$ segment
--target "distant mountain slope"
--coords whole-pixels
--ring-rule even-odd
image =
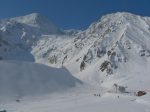
[[[64,35],[64,31],[59,28],[52,22],[43,16],[37,13],[33,13],[28,15],[14,18],[10,19],[5,19],[0,21],[0,50],[1,54],[0,55],[1,59],[17,60],[18,57],[18,60],[30,61],[34,61],[34,58],[30,52],[32,48],[32,46],[36,44],[36,42],[40,39],[42,35]]]
[[[38,29],[39,29],[40,32],[44,34],[57,34],[62,33],[60,28],[59,28],[52,22],[45,17],[41,15],[38,13],[34,13],[24,16],[13,18],[11,20],[21,23],[28,25],[32,27],[34,27]]]

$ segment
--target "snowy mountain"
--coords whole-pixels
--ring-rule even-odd
[[[149,66],[150,48],[150,38],[149,40],[150,32],[150,17],[143,17],[136,15],[128,13],[122,12],[123,13],[117,12],[119,13],[109,14],[104,16],[99,20],[91,24],[87,30],[83,31],[70,30],[66,31],[61,30],[49,20],[37,13],[32,14],[20,17],[10,19],[2,20],[0,25],[1,27],[0,33],[1,47],[0,46],[1,53],[0,55],[1,59],[19,60],[36,62],[56,67],[66,66],[69,70],[74,76],[78,77],[82,76],[82,78],[89,79],[95,83],[95,79],[97,83],[102,82],[107,79],[107,76],[113,74],[120,74],[119,71],[127,66],[127,71],[132,68],[128,66],[136,66],[140,68],[142,63],[145,68]],[[85,76],[79,74],[84,74],[87,70],[94,71],[93,75]],[[83,71],[81,73],[81,65],[85,66]],[[130,74],[129,72],[125,74]],[[65,32],[67,33],[60,33]]]
[[[31,47],[40,39],[42,35],[50,34],[49,35],[55,34],[59,35],[64,33],[52,22],[47,19],[41,15],[37,13],[35,13],[28,15],[14,18],[10,19],[5,19],[0,21],[0,38],[1,50],[0,48],[1,53],[0,57],[2,58],[9,59],[16,59],[28,61],[34,61],[34,58],[30,52],[31,51]]]
[[[119,77],[125,76],[132,73],[119,73],[123,71],[121,70],[128,71],[132,68],[130,67],[135,65],[135,73],[137,68],[141,68],[141,63],[143,68],[149,68],[150,46],[150,38],[149,40],[150,32],[150,17],[143,17],[136,15],[128,13],[122,12],[123,13],[117,12],[119,13],[109,14],[104,16],[99,20],[91,24],[87,30],[83,31],[78,31],[72,30],[64,31],[59,28],[50,21],[44,17],[39,14],[35,13],[28,15],[20,17],[9,19],[1,20],[0,29],[0,40],[1,48],[0,46],[1,53],[0,55],[1,59],[12,60],[19,60],[36,62],[56,67],[66,66],[71,73],[75,76],[83,80],[88,79],[95,83],[101,83],[109,77],[116,76],[118,75],[111,75],[114,74],[123,75]],[[88,71],[90,74],[93,70],[93,75],[84,74]],[[141,71],[144,69],[139,69],[139,73]],[[83,69],[85,70],[81,70],[82,66],[84,66]],[[65,32],[67,33],[60,33]]]
[[[87,75],[83,78],[87,78],[94,81],[96,80],[100,81],[107,80],[107,76],[114,77],[118,75],[120,75],[117,77],[123,77],[127,75],[133,76],[131,74],[132,71],[134,75],[136,71],[140,74],[143,74],[143,69],[145,69],[147,76],[149,72],[146,68],[149,68],[149,64],[150,48],[149,44],[150,40],[149,38],[150,34],[149,25],[149,18],[145,17],[142,17],[128,13],[116,13],[114,14],[110,14],[103,17],[99,21],[92,24],[87,30],[82,33],[76,38],[74,39],[75,47],[77,44],[77,49],[80,49],[79,54],[73,59],[71,63],[79,63],[79,65],[74,67],[73,70],[73,74],[75,70],[76,74],[80,74],[80,66],[83,61],[85,64],[85,69],[79,76],[83,77],[83,75]],[[70,66],[68,66],[71,71],[72,67],[68,64]],[[92,70],[95,73],[91,73]],[[89,77],[87,74],[90,73]],[[116,74],[117,75],[112,75],[112,74]]]
[[[81,88],[75,87],[75,89],[66,92],[64,96],[60,95],[57,103],[57,97],[52,100],[53,101],[41,100],[46,104],[50,102],[55,107],[58,102],[63,105],[64,111],[74,110],[76,112],[86,112],[92,110],[95,106],[97,112],[100,104],[106,103],[114,112],[118,111],[111,106],[113,101],[115,100],[114,107],[121,106],[120,111],[123,108],[125,112],[136,110],[138,112],[145,111],[149,112],[150,108],[149,85],[150,79],[149,75],[150,71],[150,22],[150,17],[142,17],[134,14],[123,12],[114,13],[106,15],[97,21],[92,23],[85,31],[71,30],[63,30],[44,17],[39,14],[35,13],[25,16],[2,20],[0,22],[0,57],[2,69],[0,70],[5,72],[7,67],[2,65],[5,64],[10,68],[17,67],[13,69],[19,69],[19,72],[14,71],[15,77],[18,77],[18,73],[23,69],[27,75],[29,77],[35,75],[41,79],[42,78],[41,74],[47,74],[46,77],[54,78],[56,85],[61,87],[67,83],[67,88],[72,83],[74,88],[76,82],[80,83],[79,79],[84,83]],[[126,94],[116,93],[114,91],[114,84],[120,85],[126,87]],[[46,71],[54,73],[50,71],[58,71],[60,75],[62,68],[65,72],[65,75],[61,77],[59,75],[56,80],[55,77],[51,77]],[[138,98],[132,94],[141,90],[148,92],[147,93],[146,97]],[[96,98],[92,98],[95,93],[102,94],[102,100],[100,101]],[[61,110],[47,107],[47,110],[43,109],[42,111],[47,112],[50,110],[59,112]],[[110,112],[109,108],[101,106],[101,110]],[[50,83],[47,79],[46,87],[51,88]],[[7,60],[14,60],[13,64],[9,62],[4,62]],[[39,103],[31,103],[37,106],[42,105]],[[30,82],[31,79],[25,80],[21,77],[25,82]],[[66,105],[70,105],[72,107],[66,109]],[[38,82],[35,78],[35,83],[31,81],[33,85]],[[1,78],[4,76],[2,71],[0,74]],[[14,82],[10,88],[14,88],[15,83]],[[16,61],[23,64],[20,64],[15,65]],[[35,106],[35,112],[40,111],[40,107],[37,111]],[[33,64],[34,62],[45,65]],[[48,71],[48,67],[43,65],[51,66]],[[81,100],[82,105],[80,107],[79,104]],[[26,65],[23,61],[28,61]],[[41,73],[40,68],[44,69]],[[40,84],[44,83],[38,80]],[[122,99],[118,100],[120,95]],[[22,111],[22,107],[20,107],[20,111]],[[65,76],[67,79],[63,80]],[[73,100],[76,98],[77,102]],[[32,74],[33,71],[36,74]],[[67,77],[71,77],[68,80]],[[52,68],[51,67],[58,67],[56,68]]]
[[[145,69],[145,75],[148,75],[149,72],[147,68],[150,66],[149,60],[150,54],[150,44],[149,46],[150,41],[149,37],[150,37],[150,17],[140,17],[140,16],[128,13],[115,13],[113,14],[109,14],[102,17],[99,21],[95,22],[86,30],[81,32],[74,36],[70,37],[55,36],[51,39],[49,35],[45,36],[48,38],[42,38],[32,50],[32,53],[35,57],[36,62],[47,64],[51,66],[59,67],[61,66],[65,66],[69,69],[72,74],[80,79],[84,80],[88,82],[90,81],[99,83],[103,82],[111,77],[111,78],[118,77],[123,77],[128,75],[131,76],[137,73],[143,74],[143,69]],[[81,73],[80,68],[82,64],[85,66]],[[138,70],[137,72],[137,68],[139,68]],[[135,68],[131,67],[134,66]]]
[[[33,47],[32,53],[35,57],[36,62],[46,64],[52,66],[58,67],[63,66],[67,67],[70,72],[76,77],[81,80],[86,84],[95,86],[91,88],[81,88],[84,90],[75,90],[80,93],[69,93],[74,95],[78,94],[80,97],[69,97],[69,95],[64,95],[66,99],[72,99],[71,104],[68,102],[64,104],[62,99],[59,104],[63,105],[60,109],[65,111],[84,112],[89,112],[93,111],[97,112],[101,111],[106,112],[114,112],[119,111],[127,112],[131,111],[132,112],[149,111],[150,109],[149,85],[150,81],[149,75],[150,71],[150,32],[150,17],[143,17],[136,15],[128,13],[115,13],[104,16],[99,20],[90,25],[88,29],[77,34],[69,38],[55,37],[57,38],[53,39],[48,36],[40,40],[35,47]],[[126,87],[126,93],[115,93],[114,84],[120,85]],[[139,91],[146,91],[147,95],[139,98],[134,94]],[[91,96],[95,93],[99,95],[99,92],[102,97],[94,98]],[[58,110],[54,108],[51,109],[49,107],[48,110],[41,109],[47,111],[49,110],[56,111]],[[104,90],[99,89],[99,87],[103,88]],[[55,105],[53,102],[50,104]],[[73,98],[76,98],[75,102]]]

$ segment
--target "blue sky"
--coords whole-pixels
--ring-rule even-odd
[[[150,0],[0,0],[0,18],[7,18],[19,16],[29,14],[35,12],[40,13],[53,21],[60,27],[64,29],[71,29],[69,28],[78,29],[86,29],[90,24],[98,19],[103,15],[114,12],[118,12],[123,11],[130,12],[136,14],[138,14],[144,16],[150,16]]]

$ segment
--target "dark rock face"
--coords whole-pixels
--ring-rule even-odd
[[[111,62],[109,61],[105,61],[101,64],[100,69],[103,73],[106,69],[107,74],[112,74],[113,73],[112,66]]]
[[[80,65],[80,71],[84,70],[85,68],[85,62],[83,60]]]

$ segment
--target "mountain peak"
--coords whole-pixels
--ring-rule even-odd
[[[109,14],[108,14],[103,17],[108,16],[120,16],[118,17],[123,16],[139,16],[137,15],[132,13],[126,12],[117,12]]]
[[[47,18],[38,13],[33,13],[23,16],[13,18],[10,20],[14,20],[20,23],[28,24],[29,25],[36,26],[38,23],[39,22],[43,21],[50,22]]]
[[[32,14],[28,14],[28,15],[37,17],[37,16],[41,16],[41,14],[39,13],[30,13]],[[27,16],[27,15],[26,15],[26,16]]]
[[[134,21],[144,17],[139,16],[139,15],[127,12],[117,12],[115,13],[109,14],[102,16],[102,18],[98,21],[100,22],[102,20],[118,20],[116,21],[121,20],[125,20],[129,22],[130,21]]]
[[[39,13],[32,13],[24,16],[21,16],[25,18],[30,18],[30,20],[35,20],[39,18],[45,19],[46,18]],[[20,18],[20,17],[19,16],[19,18]]]
[[[58,25],[55,25],[52,21],[48,19],[44,16],[38,13],[32,13],[27,15],[14,18],[11,19],[11,20],[21,23],[25,24],[32,27],[36,27],[36,28],[40,29],[41,32],[49,34],[49,33],[58,34],[56,33],[61,33],[61,31],[59,27],[56,26]]]
[[[102,26],[103,28],[105,27],[106,29],[106,25],[108,27],[121,26],[126,24],[130,24],[134,26],[136,24],[144,22],[144,18],[146,18],[135,14],[134,14],[127,12],[115,12],[117,13],[113,13],[102,16],[101,19],[100,19],[97,21],[92,23],[87,30],[87,32],[91,33],[92,32],[100,32],[102,30]]]

